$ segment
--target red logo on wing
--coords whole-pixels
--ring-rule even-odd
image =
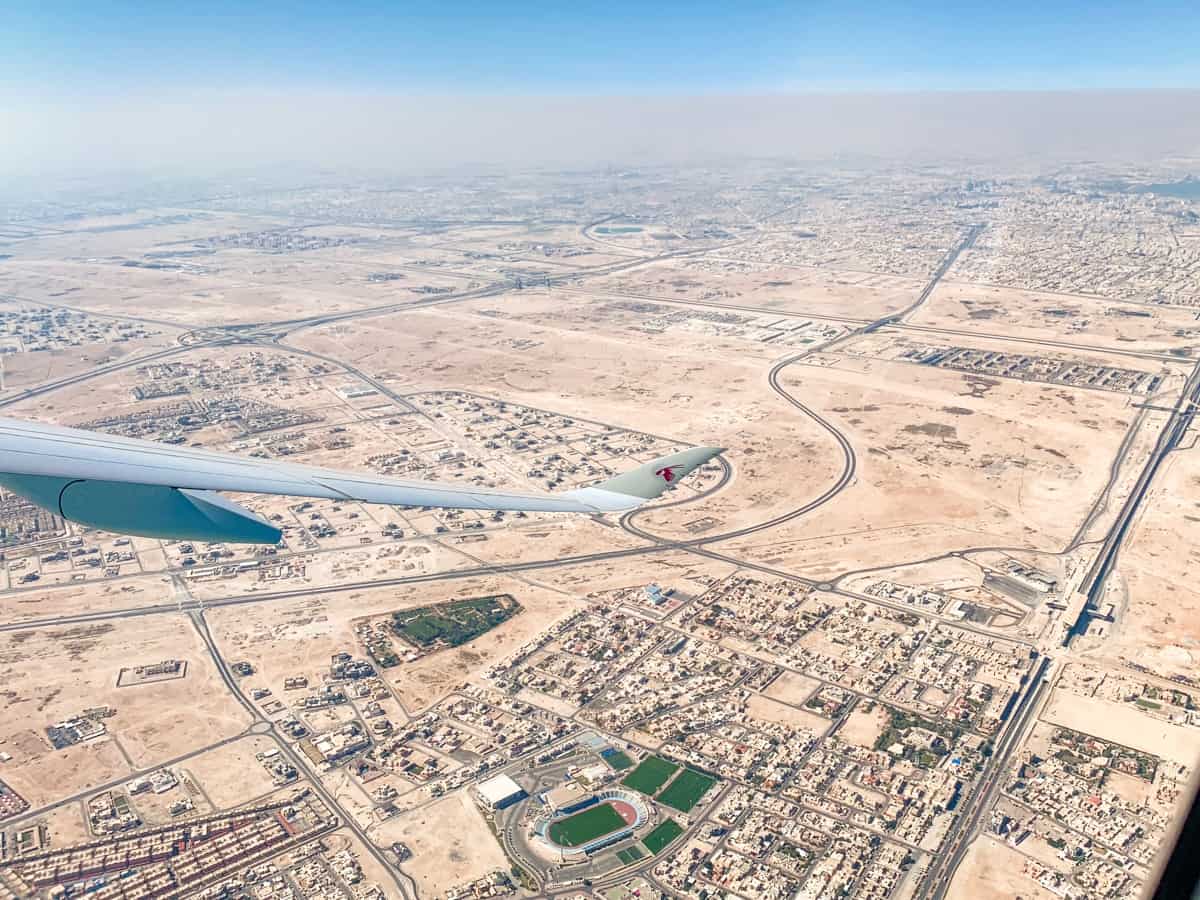
[[[675,470],[679,466],[668,466],[656,471],[655,474],[663,478],[664,481],[670,483],[676,478]]]

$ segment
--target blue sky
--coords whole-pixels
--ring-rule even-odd
[[[349,4],[292,2],[8,3],[0,0],[0,91],[79,94],[151,90],[316,90],[389,93],[554,94],[678,94],[834,91],[1200,87],[1200,2],[1055,2],[837,3],[582,2]]]

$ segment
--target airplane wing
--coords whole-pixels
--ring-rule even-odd
[[[616,512],[630,510],[660,495],[698,466],[723,452],[721,448],[695,447],[662,457],[594,486],[551,494],[496,491],[467,485],[397,479],[360,472],[341,471],[169,445],[0,417],[0,486],[64,518],[103,530],[162,538],[272,544],[280,539],[280,529],[215,492],[229,491],[357,501],[412,507],[590,513]]]

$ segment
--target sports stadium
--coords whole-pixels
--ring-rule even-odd
[[[602,791],[567,809],[546,812],[532,822],[532,845],[543,855],[562,863],[583,862],[592,854],[629,836],[649,820],[649,813],[643,799],[635,793],[616,788]]]

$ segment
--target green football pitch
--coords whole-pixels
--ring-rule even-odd
[[[684,769],[658,797],[659,802],[683,812],[689,812],[694,808],[701,798],[715,783],[716,779],[691,769]]]
[[[636,862],[644,857],[644,853],[635,846],[632,846],[618,851],[617,856],[619,861],[626,865]]]
[[[625,826],[625,821],[610,803],[603,803],[550,824],[547,834],[551,841],[563,847],[578,847],[589,843],[597,838],[611,833]]]
[[[678,769],[678,765],[656,756],[648,756],[633,771],[622,780],[621,784],[634,789],[648,796],[653,796],[669,779]]]
[[[684,829],[672,819],[668,819],[659,825],[643,838],[642,843],[653,856],[657,854],[683,833]]]

